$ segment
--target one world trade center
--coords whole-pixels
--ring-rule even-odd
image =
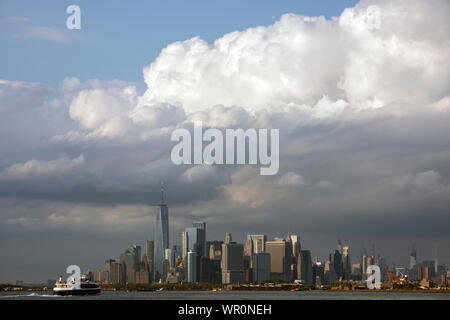
[[[165,255],[165,249],[169,249],[169,225],[168,208],[164,201],[164,190],[161,186],[161,203],[158,205],[156,213],[156,220],[154,237],[155,239],[155,266],[160,276],[163,274],[163,263]]]

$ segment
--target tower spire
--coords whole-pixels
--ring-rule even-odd
[[[164,203],[164,186],[162,180],[161,182],[161,205],[165,204]]]

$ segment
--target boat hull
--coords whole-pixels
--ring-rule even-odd
[[[94,295],[102,293],[100,288],[97,289],[76,289],[58,290],[54,290],[53,293],[54,295],[65,296],[71,296],[90,295]]]

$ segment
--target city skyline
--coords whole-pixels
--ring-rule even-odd
[[[206,222],[193,222],[191,227],[187,227],[182,233],[182,244],[166,250],[161,273],[154,265],[158,263],[153,248],[153,241],[150,237],[146,242],[146,252],[141,256],[141,246],[131,245],[121,254],[119,262],[113,259],[107,259],[103,269],[87,270],[86,275],[91,279],[100,283],[117,285],[124,284],[175,283],[191,283],[212,282],[224,284],[243,283],[261,283],[267,281],[300,282],[317,286],[332,285],[338,281],[364,281],[368,276],[365,270],[377,266],[380,271],[380,282],[390,282],[398,276],[395,281],[402,281],[417,282],[428,286],[430,282],[447,284],[450,266],[438,262],[438,243],[434,245],[435,258],[431,261],[417,259],[416,244],[411,247],[409,266],[395,265],[395,262],[389,263],[379,251],[377,253],[374,242],[369,252],[362,241],[359,256],[352,257],[352,249],[338,238],[336,249],[332,250],[324,261],[320,259],[309,250],[301,246],[301,236],[288,232],[285,238],[276,237],[269,240],[265,234],[247,234],[245,244],[233,241],[232,234],[227,231],[223,240],[206,241]],[[164,200],[163,190],[161,187],[161,201],[155,216],[155,224],[161,223],[161,206],[168,207]],[[155,227],[155,236],[159,232]]]
[[[252,255],[260,252],[268,255],[268,260],[275,250],[267,247],[280,245],[289,239],[291,243],[288,252],[292,252],[292,256],[302,256],[304,252],[308,253],[307,261],[311,262],[313,269],[305,272],[315,274],[313,270],[316,263],[323,268],[322,272],[333,272],[331,276],[321,275],[323,281],[333,282],[338,280],[336,273],[345,274],[344,269],[352,275],[355,264],[359,264],[363,271],[370,265],[382,263],[382,279],[387,280],[386,266],[390,266],[391,269],[410,270],[417,265],[433,263],[432,268],[437,269],[438,265],[449,269],[450,262],[439,261],[438,248],[438,243],[434,243],[434,254],[433,259],[417,257],[417,244],[413,241],[408,256],[409,264],[396,264],[395,260],[389,261],[385,258],[382,252],[376,250],[376,243],[369,243],[369,249],[362,239],[360,248],[354,248],[336,238],[335,249],[329,248],[329,252],[324,256],[320,257],[309,248],[302,246],[302,237],[298,234],[287,232],[285,236],[268,238],[266,234],[261,234],[253,232],[243,235],[247,242],[233,241],[232,233],[226,231],[222,240],[215,238],[208,238],[206,232],[206,222],[192,222],[192,227],[186,227],[182,233],[193,234],[196,240],[188,241],[186,254],[184,257],[183,243],[174,244],[165,248],[174,253],[174,258],[180,257],[190,263],[198,257],[205,256],[212,258],[209,249],[206,244],[216,242],[222,243],[222,256],[224,249],[223,245],[229,243],[241,246],[241,253],[244,257],[248,254],[246,250],[249,240],[251,245],[250,250]],[[145,240],[145,246],[133,241],[118,257],[105,257],[104,269],[96,270],[107,270],[111,274],[112,264],[116,264],[115,278],[120,282],[139,283],[137,272],[141,262],[146,265],[146,270],[150,272],[141,283],[157,282],[162,275],[163,261],[158,262],[157,255],[154,245],[154,238],[158,232],[157,228],[153,228],[154,232],[151,236]],[[161,197],[159,205],[155,207],[154,225],[157,226],[161,218],[161,207],[165,208],[168,229],[169,225],[168,205],[164,200],[164,190],[161,183]],[[46,277],[49,279],[31,280],[16,279],[0,283],[44,283],[53,277]],[[183,282],[200,282],[200,275],[187,272],[187,277]],[[334,258],[335,252],[339,252],[339,258],[342,265],[339,273]],[[133,264],[133,269],[131,274],[129,268],[117,269],[119,262],[128,265]],[[86,273],[97,272],[91,263],[89,268],[85,268]],[[236,282],[245,282],[245,275],[243,274],[237,278]],[[291,281],[283,277],[270,278],[276,280]],[[167,234],[167,243],[170,243],[170,234]],[[198,268],[199,260],[196,261],[194,268]],[[287,269],[280,272],[284,274],[289,271]],[[173,252],[172,246],[178,250]],[[168,259],[166,255],[161,260]],[[198,241],[203,242],[199,247]],[[201,234],[196,233],[201,229]],[[221,266],[226,269],[226,264]],[[123,271],[123,276],[118,275]],[[259,257],[253,257],[258,261]],[[162,265],[158,269],[158,263]],[[197,254],[191,256],[192,252]],[[174,267],[171,262],[169,266]],[[288,266],[283,263],[284,268]],[[331,262],[331,267],[327,264]],[[366,261],[366,257],[370,259]]]

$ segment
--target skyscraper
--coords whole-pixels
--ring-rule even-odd
[[[206,223],[204,222],[193,222],[192,226],[197,229],[197,241],[196,239],[197,247],[197,251],[200,256],[205,256],[207,255],[206,250]]]
[[[269,253],[259,252],[260,253],[255,253],[253,256],[253,282],[260,283],[264,281],[270,280],[270,255]]]
[[[316,287],[320,287],[324,282],[324,266],[320,261],[316,260],[313,265],[312,268],[312,272],[313,282]]]
[[[342,256],[340,251],[336,249],[335,251],[334,249],[330,255],[330,260],[331,264],[334,269],[336,277],[339,280],[343,275],[343,269]]]
[[[164,190],[165,189],[161,188],[161,202],[157,209],[156,215],[155,234],[155,268],[161,276],[163,272],[163,263],[165,255],[165,249],[169,249],[169,219],[168,208],[164,201]]]
[[[265,245],[267,241],[267,236],[262,234],[258,234],[260,235],[249,235],[250,238],[253,242],[253,253],[265,252]]]
[[[374,264],[374,258],[373,256],[369,256],[363,255],[362,260],[362,279],[365,280],[366,280],[368,276],[367,271],[367,269],[369,266]],[[394,267],[393,269],[395,269]]]
[[[188,234],[185,230],[183,233],[182,231],[182,238],[181,255],[182,259],[187,259],[187,254],[189,250],[188,247]]]
[[[146,255],[148,260],[149,270],[151,280],[154,280],[154,270],[155,266],[154,257],[155,259],[154,250],[154,241],[151,239],[147,239],[146,244]]]
[[[222,258],[221,262],[222,276],[222,283],[227,284],[231,283],[244,282],[245,278],[244,265],[243,266],[244,250],[243,245],[231,242],[231,234],[227,234],[227,238],[226,243],[222,244]]]
[[[187,254],[187,281],[190,282],[197,282],[197,252],[195,251],[189,251]]]
[[[226,233],[225,242],[225,244],[228,244],[232,242],[232,237],[231,233]]]
[[[136,269],[140,261],[141,257],[141,247],[136,245],[135,245],[128,247],[120,256],[120,262],[124,264],[125,268],[126,280],[126,282],[131,283],[136,283]]]
[[[301,250],[300,253],[298,261],[297,272],[297,278],[308,284],[312,284],[313,282],[312,267],[312,263],[311,254],[310,250]]]
[[[290,236],[292,243],[292,250],[293,250],[292,254],[294,257],[298,257],[300,253],[301,249],[300,238],[300,236],[296,235],[290,235]]]
[[[328,260],[325,262],[324,271],[324,283],[330,285],[334,284],[337,280],[337,277],[333,266],[330,260]]]
[[[342,263],[343,271],[343,276],[344,280],[350,280],[351,274],[351,262],[350,257],[349,246],[344,246],[343,249]]]
[[[209,259],[214,260],[221,260],[222,252],[222,247],[223,241],[219,241],[215,240],[216,241],[207,241],[207,250],[209,250]]]
[[[280,281],[278,280],[287,281],[291,281],[291,273],[292,251],[292,242],[283,239],[279,240],[269,241],[266,244],[266,252],[270,253],[271,263],[271,280]]]

